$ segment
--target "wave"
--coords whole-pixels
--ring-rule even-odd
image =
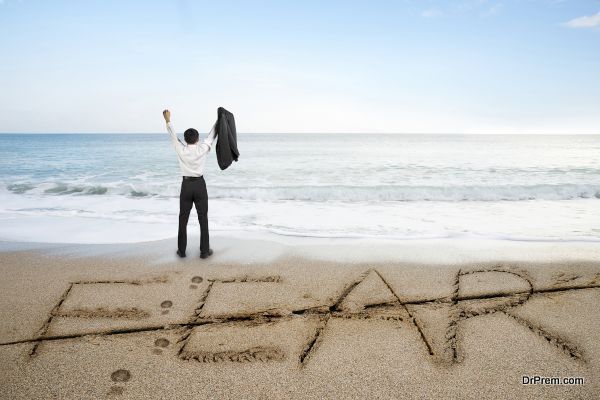
[[[226,198],[256,200],[296,200],[321,202],[330,201],[358,202],[363,201],[497,201],[544,200],[566,200],[582,198],[595,198],[600,199],[600,185],[580,185],[572,184],[560,185],[540,184],[538,185],[457,186],[416,186],[394,185],[356,186],[337,185],[333,186],[296,186],[274,187],[213,187],[209,195],[214,198]]]
[[[543,200],[600,199],[600,185],[566,184],[537,184],[535,185],[501,185],[487,186],[481,185],[435,186],[382,185],[362,186],[340,185],[323,186],[319,185],[275,186],[270,187],[262,186],[209,186],[208,190],[210,198],[261,201],[298,201],[315,202],[338,201],[342,202],[417,201],[508,201]],[[28,183],[8,184],[6,189],[15,194],[74,195],[118,195],[136,198],[143,197],[175,197],[179,194],[177,185],[153,184],[145,188],[135,187],[129,184],[107,186],[97,185],[68,185],[63,183],[45,184],[36,187]]]
[[[102,185],[71,185],[59,182],[60,183],[43,183],[36,186],[29,183],[17,183],[5,185],[7,190],[15,194],[34,194],[57,195],[102,195],[109,194],[124,195],[134,197],[141,197],[165,195],[165,193],[160,194],[156,187],[156,193],[152,193],[148,191],[135,189],[132,184]]]
[[[62,184],[59,184],[51,188],[44,190],[44,193],[51,194],[76,194],[78,193],[92,195],[100,195],[108,193],[108,188],[101,186],[70,186]]]

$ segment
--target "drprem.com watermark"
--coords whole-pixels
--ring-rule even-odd
[[[533,375],[534,376],[522,375],[522,384],[525,385],[584,385],[585,381],[584,377],[548,377]]]

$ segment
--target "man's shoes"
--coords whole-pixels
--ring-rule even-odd
[[[209,251],[202,253],[201,251],[200,258],[205,259],[212,255],[213,254],[213,250],[211,249],[207,250]]]
[[[185,258],[186,256],[187,255],[183,252],[180,252],[180,250],[177,250],[176,254],[181,258]]]

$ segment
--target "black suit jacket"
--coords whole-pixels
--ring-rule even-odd
[[[232,163],[232,161],[238,161],[239,153],[237,146],[237,136],[234,115],[222,107],[218,107],[218,118],[216,123],[215,130],[217,135],[216,154],[219,166],[221,170],[228,168]]]

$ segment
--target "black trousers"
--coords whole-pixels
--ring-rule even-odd
[[[178,248],[180,252],[185,253],[187,245],[187,225],[192,205],[195,205],[200,226],[200,250],[202,254],[209,251],[209,235],[207,214],[208,210],[208,199],[205,181],[203,177],[194,180],[184,179],[182,181],[180,196],[180,209],[179,220],[178,243]]]

